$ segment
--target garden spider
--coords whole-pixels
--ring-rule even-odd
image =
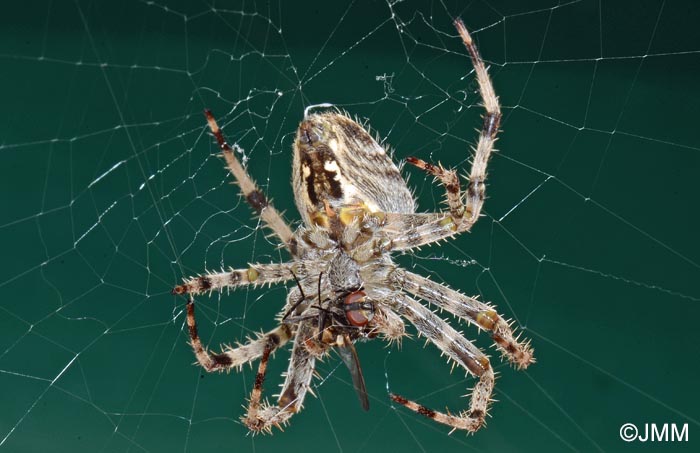
[[[405,335],[403,317],[451,359],[477,378],[468,410],[456,414],[432,410],[393,393],[390,399],[451,428],[474,432],[484,425],[494,384],[494,373],[486,354],[416,299],[422,299],[488,332],[506,359],[521,370],[535,361],[529,343],[516,339],[509,325],[491,306],[395,265],[389,253],[406,250],[440,241],[469,230],[479,218],[484,200],[486,171],[501,119],[499,104],[482,59],[461,19],[454,23],[472,60],[486,113],[474,155],[465,198],[460,192],[460,182],[456,172],[410,157],[407,161],[437,178],[446,190],[449,211],[435,213],[416,213],[415,200],[395,165],[385,151],[365,129],[342,113],[306,113],[295,138],[292,181],[296,205],[304,223],[294,233],[239,163],[210,111],[205,112],[210,128],[246,200],[292,255],[290,262],[271,264],[252,264],[247,268],[192,277],[173,289],[173,294],[188,294],[187,315],[191,344],[200,365],[209,372],[227,370],[261,359],[244,422],[252,432],[268,432],[287,423],[292,415],[300,410],[312,379],[315,361],[335,348],[351,371],[355,388],[365,409],[369,404],[353,341],[381,336],[392,342]],[[225,348],[221,353],[210,353],[202,344],[197,332],[193,295],[242,286],[280,283],[291,280],[297,283],[290,290],[276,328],[241,346]],[[270,405],[260,399],[270,354],[290,340],[294,345],[285,381],[276,405]]]

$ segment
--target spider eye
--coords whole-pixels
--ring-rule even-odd
[[[344,308],[347,320],[352,325],[358,327],[363,327],[369,323],[374,315],[374,308],[372,304],[366,300],[366,293],[363,291],[356,291],[346,295],[344,302]]]

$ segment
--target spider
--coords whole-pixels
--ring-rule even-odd
[[[410,156],[406,161],[432,175],[445,187],[448,209],[437,213],[416,213],[416,203],[399,170],[382,146],[360,125],[341,112],[310,113],[308,107],[295,137],[292,182],[295,202],[303,223],[294,233],[235,157],[238,145],[229,146],[209,109],[205,111],[209,128],[216,139],[227,165],[249,204],[292,256],[292,261],[269,264],[251,264],[246,268],[191,277],[173,289],[173,294],[188,294],[187,319],[191,344],[199,364],[208,372],[229,370],[260,359],[254,386],[243,422],[251,432],[272,432],[273,427],[282,428],[301,408],[313,376],[316,361],[335,349],[348,367],[363,408],[370,407],[354,342],[381,336],[389,342],[400,340],[405,334],[404,319],[458,365],[477,378],[468,409],[457,413],[436,411],[392,393],[391,400],[450,428],[474,432],[484,425],[494,385],[495,375],[486,354],[416,299],[423,300],[489,332],[498,350],[519,370],[535,362],[531,346],[515,337],[509,324],[490,305],[395,265],[390,254],[441,241],[470,230],[479,218],[484,201],[487,164],[495,142],[501,117],[499,104],[484,64],[462,20],[453,22],[473,62],[485,113],[469,176],[466,194],[462,195],[457,172]],[[193,295],[250,285],[274,284],[294,280],[279,318],[279,326],[242,345],[225,347],[221,353],[212,353],[203,346],[197,331]],[[269,356],[290,340],[293,344],[289,366],[276,405],[261,400]]]

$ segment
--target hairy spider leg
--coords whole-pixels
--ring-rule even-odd
[[[290,270],[301,265],[293,263],[273,263],[271,264],[252,264],[246,269],[232,269],[227,272],[211,273],[187,279],[182,284],[177,286],[172,290],[172,294],[179,295],[186,294],[195,295],[210,292],[250,285],[260,285],[281,283],[289,280],[294,277]]]
[[[276,210],[266,196],[257,186],[255,182],[248,174],[236,157],[234,151],[242,151],[240,147],[236,144],[231,147],[226,140],[211,111],[207,109],[204,112],[210,129],[217,141],[229,170],[236,180],[246,200],[253,209],[293,255],[296,248],[294,244],[295,240],[291,229],[283,217],[281,213]]]
[[[433,410],[397,394],[389,394],[392,400],[410,409],[435,421],[453,428],[474,432],[484,425],[495,381],[494,372],[487,357],[475,346],[447,323],[421,304],[413,299],[404,295],[396,299],[395,310],[413,324],[417,330],[452,360],[458,364],[468,372],[477,377],[478,381],[472,391],[469,410],[455,415]]]
[[[510,362],[518,369],[524,369],[534,362],[534,352],[530,345],[529,341],[521,342],[518,337],[514,336],[511,325],[500,316],[491,305],[467,296],[444,285],[439,284],[427,278],[399,268],[392,276],[395,284],[408,293],[434,304],[438,307],[447,311],[461,319],[464,319],[491,333],[492,338],[497,347]]]
[[[498,100],[486,68],[476,46],[462,21],[458,18],[454,23],[470,56],[476,75],[485,111],[483,122],[473,159],[466,192],[466,202],[462,201],[459,182],[456,172],[428,163],[416,158],[409,158],[408,162],[424,170],[438,178],[446,189],[449,208],[449,213],[435,214],[407,214],[386,213],[387,231],[395,231],[384,246],[388,250],[406,250],[442,240],[462,232],[469,231],[479,218],[485,198],[485,184],[488,161],[493,151],[502,116]]]
[[[198,334],[198,330],[195,315],[194,301],[190,298],[187,304],[187,322],[189,330],[190,342],[198,362],[207,372],[222,371],[238,367],[251,362],[264,355],[265,349],[269,347],[271,352],[288,342],[293,334],[293,327],[283,324],[255,339],[251,339],[245,344],[235,348],[227,347],[220,353],[210,353],[203,345]]]

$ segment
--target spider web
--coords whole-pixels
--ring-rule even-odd
[[[619,450],[629,446],[617,436],[622,423],[688,423],[691,440],[672,447],[691,450],[700,425],[696,325],[700,312],[700,250],[696,176],[700,167],[700,142],[697,134],[700,64],[699,7],[692,2],[585,0],[558,1],[384,2],[359,0],[342,5],[290,5],[285,2],[45,2],[3,4],[0,53],[3,68],[0,160],[4,173],[0,241],[2,249],[0,355],[0,448],[9,451],[282,451],[309,447],[333,451],[538,450]],[[291,221],[298,222],[289,185],[292,137],[307,105],[329,102],[366,121],[394,149],[397,161],[413,155],[467,171],[482,108],[470,64],[450,20],[463,17],[489,66],[505,114],[497,152],[490,165],[486,214],[471,232],[447,243],[398,257],[400,264],[495,304],[532,339],[539,362],[524,373],[513,370],[491,355],[499,376],[488,427],[469,438],[390,404],[386,392],[396,391],[437,409],[463,410],[472,380],[448,366],[435,349],[411,337],[397,350],[376,341],[358,345],[373,409],[367,414],[359,408],[346,370],[334,356],[319,365],[311,397],[286,431],[270,437],[248,437],[239,421],[255,372],[207,375],[194,365],[184,322],[184,301],[169,294],[180,278],[206,270],[288,259],[262,229],[224,170],[201,113],[204,106],[213,109],[231,142],[241,144],[249,171]],[[282,286],[199,298],[200,333],[209,344],[232,343],[272,326],[286,293]],[[406,168],[422,211],[436,210],[442,199],[441,189],[419,172]],[[280,350],[270,364],[265,393],[274,394],[290,353]],[[462,324],[459,329],[486,350],[489,338]]]

